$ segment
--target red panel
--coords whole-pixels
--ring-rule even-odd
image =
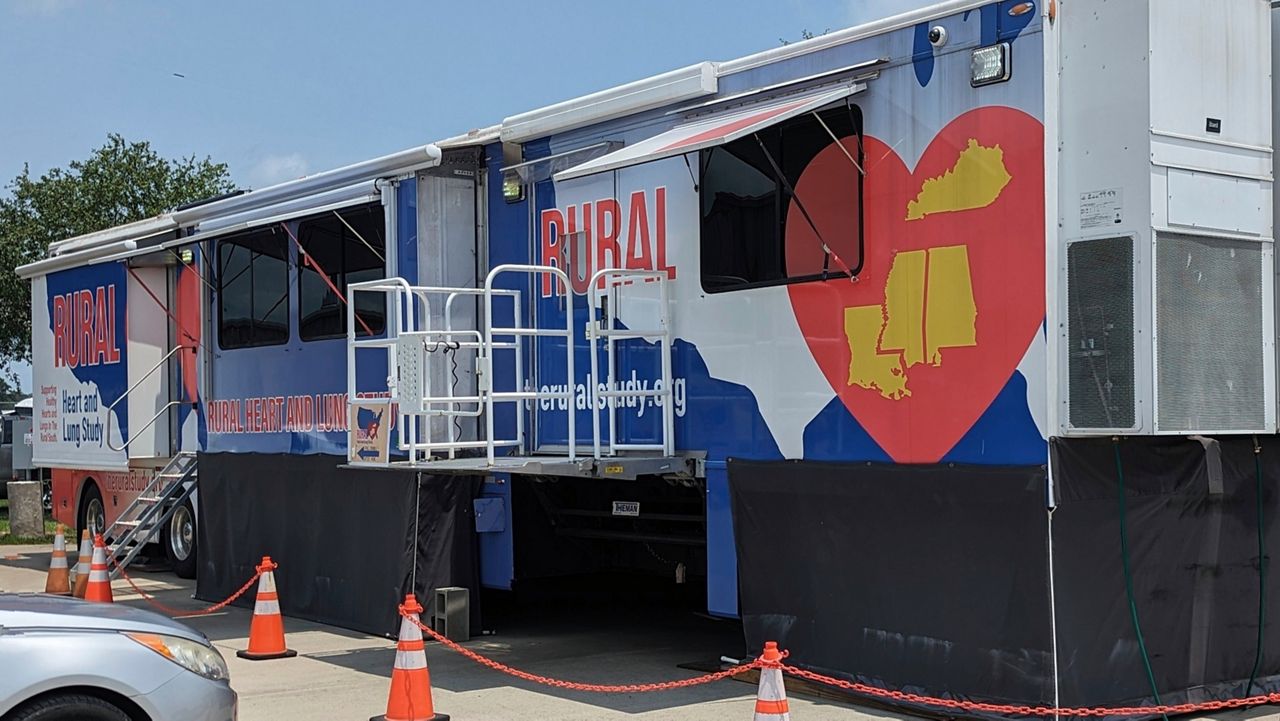
[[[73,528],[75,527],[78,498],[79,481],[83,477],[81,473],[68,469],[53,469],[51,477],[51,487],[53,507],[53,516],[56,521]]]

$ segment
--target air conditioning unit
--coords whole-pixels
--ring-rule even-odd
[[[1127,236],[1082,240],[1067,244],[1066,310],[1067,427],[1074,429],[1108,430],[1120,432],[1137,430],[1140,424],[1137,408],[1136,346],[1134,237]]]
[[[1066,382],[1064,427],[1067,433],[1142,433],[1193,434],[1271,432],[1275,429],[1272,254],[1270,242],[1155,232],[1149,250],[1153,263],[1136,264],[1138,237],[1130,235],[1067,242],[1063,317]]]
[[[1056,172],[1057,239],[1051,247],[1057,262],[1057,296],[1050,313],[1056,331],[1057,396],[1055,429],[1064,435],[1275,433],[1276,429],[1275,265],[1273,257],[1273,80],[1280,80],[1262,58],[1272,58],[1272,23],[1280,20],[1266,2],[1206,3],[1195,0],[1119,3],[1084,0],[1090,11],[1062,14],[1060,31],[1058,109]]]
[[[1155,248],[1154,341],[1154,428],[1155,432],[1202,433],[1274,430],[1274,402],[1267,399],[1274,362],[1270,337],[1270,283],[1264,283],[1273,273],[1269,243],[1156,232]]]

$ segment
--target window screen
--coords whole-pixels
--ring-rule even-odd
[[[385,278],[385,250],[383,209],[378,203],[329,213],[300,222],[298,233],[299,242],[314,264],[299,262],[299,292],[300,336],[304,341],[344,336],[346,332],[346,314],[345,294],[349,283]],[[384,329],[385,309],[382,297],[372,293],[360,293],[356,299],[356,335],[380,334]],[[330,282],[343,293],[341,298],[333,292]]]
[[[218,248],[219,346],[226,349],[282,344],[289,339],[288,310],[288,240],[282,229],[270,228],[219,241]]]
[[[1070,426],[1081,429],[1127,429],[1135,426],[1133,241],[1128,237],[1073,242],[1068,245],[1068,397]]]
[[[840,261],[856,272],[861,267],[862,181],[861,115],[856,105],[843,106],[795,118],[733,142],[700,152],[701,280],[704,289],[710,292],[826,278],[844,275]],[[839,260],[834,259],[823,248],[824,242]]]

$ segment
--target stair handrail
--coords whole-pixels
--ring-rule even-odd
[[[126,451],[130,444],[155,423],[161,416],[166,414],[173,406],[183,405],[183,401],[169,401],[146,423],[118,447],[112,444],[111,438],[113,411],[120,403],[126,401],[131,393],[144,383],[153,374],[167,364],[169,360],[182,350],[191,350],[194,356],[197,346],[180,344],[171,349],[159,362],[144,374],[118,398],[107,407],[106,445],[112,450],[118,452]]]

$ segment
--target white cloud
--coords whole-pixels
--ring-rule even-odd
[[[261,158],[250,170],[248,179],[252,188],[259,188],[298,178],[307,174],[309,165],[306,159],[299,152],[281,155],[268,155]]]
[[[849,21],[856,25],[913,10],[931,4],[923,0],[849,0]]]

